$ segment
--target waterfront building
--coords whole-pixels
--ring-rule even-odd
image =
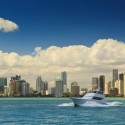
[[[11,77],[11,79],[9,85],[9,89],[10,87],[9,91],[9,95],[12,96],[21,96],[25,95],[24,92],[23,88],[24,90],[24,84],[28,83],[24,80],[21,80],[21,76],[19,75],[14,76],[16,77]],[[25,86],[25,88],[29,89],[28,88],[28,87]],[[26,85],[29,86],[29,84]],[[26,91],[26,90],[25,89],[25,91]]]
[[[93,77],[92,80],[92,91],[94,91],[99,87],[98,82],[98,78],[97,77]]]
[[[9,94],[9,87],[5,86],[4,87],[4,96],[8,96]]]
[[[123,88],[124,86],[123,92],[124,94],[123,94],[125,98],[125,72],[124,71],[124,75],[123,80],[124,78],[123,83]]]
[[[55,87],[51,87],[50,89],[50,93],[48,93],[52,95],[55,96],[56,92],[56,88]]]
[[[61,72],[61,80],[63,83],[63,93],[66,93],[67,91],[67,74],[64,70],[64,72]]]
[[[105,76],[101,75],[99,78],[99,86],[101,91],[104,91],[105,87]]]
[[[38,76],[36,80],[36,89],[37,93],[40,93],[42,95],[46,95],[46,91],[48,90],[48,82],[47,81],[43,81],[41,77],[42,76]]]
[[[73,93],[73,86],[78,86],[78,83],[75,81],[71,83],[71,93]]]
[[[45,85],[45,83],[42,79],[41,84],[41,95],[46,95],[45,88],[44,89]]]
[[[119,95],[122,95],[123,97],[124,93],[124,82],[122,80],[118,81],[120,82],[119,85]]]
[[[118,89],[114,87],[115,88],[111,88],[110,91],[110,95],[113,96],[119,95],[118,94]]]
[[[47,95],[48,91],[48,82],[46,80],[44,83],[44,95]]]
[[[117,79],[118,81],[118,69],[113,69],[113,76],[112,83],[112,87],[115,87],[115,83]]]
[[[28,96],[29,94],[30,88],[30,84],[25,81],[22,83],[22,92],[23,96]]]
[[[7,78],[5,77],[0,77],[0,94],[3,94],[4,92],[4,86],[7,86]]]
[[[44,83],[44,90],[47,91],[48,89],[48,82],[46,80]]]
[[[22,96],[23,94],[23,84],[26,84],[26,81],[24,80],[16,80],[16,90],[17,96]]]
[[[11,80],[21,80],[21,76],[20,75],[16,75],[16,76],[11,77]]]
[[[109,95],[110,93],[111,85],[111,81],[109,81],[109,82],[105,84],[105,89],[104,93],[105,95]]]
[[[41,93],[41,88],[42,80],[41,76],[38,76],[36,80],[36,91],[39,93]]]
[[[122,73],[120,74],[119,75],[119,80],[122,80],[123,82],[124,78],[124,74]]]
[[[16,93],[16,81],[12,79],[11,78],[9,85],[9,96],[14,96]]]
[[[63,95],[63,81],[59,79],[58,79],[55,81],[56,85],[56,95],[54,96],[58,97],[62,97]]]
[[[34,90],[32,86],[31,88],[29,83],[29,94],[33,93]]]
[[[73,86],[72,87],[72,96],[79,96],[80,92],[80,86],[76,85],[75,85]]]
[[[65,72],[61,72],[61,80],[63,83],[63,85],[67,85],[67,73],[64,71]]]

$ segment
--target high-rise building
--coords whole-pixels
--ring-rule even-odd
[[[44,83],[44,89],[45,91],[48,90],[48,82],[46,80]]]
[[[51,87],[53,88],[50,88],[50,94],[55,96],[56,92],[56,88],[55,87]]]
[[[4,86],[7,86],[7,78],[3,77],[0,77],[0,93],[3,94],[4,92]]]
[[[117,79],[118,81],[118,69],[113,69],[113,74],[112,85],[113,89],[115,87],[115,83]]]
[[[61,72],[61,80],[62,80],[64,85],[67,85],[67,74],[64,70],[64,72]]]
[[[123,95],[123,81],[121,80],[116,80],[115,84],[115,88],[119,89],[118,90],[118,94],[120,95]]]
[[[23,84],[27,83],[26,82],[25,80],[16,80],[16,92],[18,96],[22,96],[23,94]]]
[[[56,95],[54,96],[58,97],[62,97],[63,95],[63,81],[59,79],[58,79],[54,82],[56,82]]]
[[[98,84],[98,78],[97,77],[93,77],[92,80],[92,91],[93,91],[97,89],[99,85]]]
[[[16,76],[11,77],[11,80],[21,80],[21,76],[20,75],[16,75]]]
[[[123,92],[124,94],[123,94],[125,98],[125,72],[124,71],[124,75],[123,79],[124,77],[123,84],[123,89],[124,87]]]
[[[9,85],[9,90],[10,94],[9,92],[10,96],[24,96],[25,94],[24,95],[24,84],[28,84],[27,83],[25,80],[21,80],[21,76],[19,75],[14,76],[16,77],[11,77],[11,79]],[[29,89],[26,87],[25,85],[25,89]],[[29,91],[27,90],[25,90],[25,91]]]
[[[73,93],[73,86],[78,86],[78,83],[75,81],[71,83],[71,93]]]
[[[48,82],[47,81],[43,81],[41,77],[42,76],[38,76],[36,80],[36,91],[42,95],[46,95],[46,93],[48,89]]]
[[[16,81],[12,79],[11,78],[9,85],[9,94],[10,96],[14,96],[16,93]]]
[[[61,72],[61,80],[63,83],[63,93],[66,93],[67,91],[67,74],[64,70],[64,72]]]
[[[23,96],[28,96],[30,87],[29,83],[28,83],[25,81],[22,85],[22,90]]]
[[[73,86],[72,87],[72,96],[79,96],[80,92],[80,86],[76,85],[75,85]]]
[[[41,93],[41,86],[42,80],[41,76],[38,76],[36,80],[36,91],[39,93]]]
[[[8,86],[4,86],[4,96],[8,96],[9,95],[8,91],[9,93],[9,89]]]
[[[115,88],[111,88],[110,91],[110,95],[113,96],[119,95],[118,94],[118,89],[114,87]]]
[[[109,95],[110,93],[111,85],[111,81],[109,81],[109,82],[105,84],[105,89],[104,94]]]
[[[76,82],[72,82],[71,85],[71,92],[72,96],[79,96],[80,90],[80,86],[77,85],[79,84],[75,81]]]
[[[119,80],[122,80],[123,82],[124,78],[124,74],[122,73],[120,74],[119,75]]]
[[[99,78],[99,86],[101,91],[104,91],[105,87],[105,76],[101,75]]]

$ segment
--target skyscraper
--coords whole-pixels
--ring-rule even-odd
[[[39,93],[41,93],[41,84],[42,80],[41,76],[38,76],[36,80],[36,91]]]
[[[111,81],[109,81],[109,82],[105,84],[105,89],[104,93],[107,95],[110,94],[111,85]]]
[[[54,82],[56,82],[56,97],[62,97],[63,95],[63,84],[62,80],[58,79]]]
[[[67,74],[64,70],[64,72],[61,72],[61,80],[63,81],[63,85],[67,85]]]
[[[71,93],[73,93],[73,86],[78,86],[78,83],[75,81],[71,83]]]
[[[122,80],[123,82],[124,78],[124,74],[122,73],[120,74],[119,75],[119,80]]]
[[[80,89],[80,85],[79,87],[77,82],[72,82],[71,85],[71,90],[72,96],[79,96]]]
[[[63,83],[63,93],[66,93],[67,91],[67,74],[64,70],[64,72],[61,72],[61,80]]]
[[[28,84],[27,83],[25,80],[21,80],[21,76],[19,75],[17,75],[13,77],[12,76],[9,84],[10,92],[10,96],[24,96],[25,94],[24,93],[24,89],[23,91],[24,87],[24,84]]]
[[[104,91],[105,89],[105,76],[101,75],[99,78],[99,86],[101,91]]]
[[[115,84],[115,88],[119,89],[118,90],[118,94],[120,95],[123,95],[123,81],[121,80],[116,80]]]
[[[115,83],[117,79],[118,81],[118,69],[113,69],[113,74],[112,85],[113,89],[115,87]]]
[[[4,86],[7,86],[7,78],[1,77],[0,78],[0,93],[3,94],[4,92]]]
[[[97,77],[93,77],[92,80],[92,89],[93,91],[98,88],[98,78]]]
[[[30,86],[28,82],[27,84],[26,80],[22,85],[22,90],[23,96],[27,96],[29,93],[29,88]]]
[[[123,92],[124,94],[123,94],[125,98],[125,72],[124,71],[124,75],[123,79],[124,77],[123,84],[123,88],[124,86]]]
[[[9,84],[9,88],[10,96],[14,96],[15,93],[16,95],[16,81],[12,79],[11,79]]]

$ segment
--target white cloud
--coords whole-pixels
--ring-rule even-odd
[[[17,24],[9,20],[5,20],[4,18],[0,18],[0,30],[4,32],[11,32],[18,29],[19,27]]]
[[[111,80],[112,73],[112,69],[114,68],[118,68],[120,72],[124,72],[125,71],[124,66],[125,68],[125,43],[117,41],[118,40],[108,39],[99,39],[90,47],[89,47],[82,45],[78,45],[63,47],[50,46],[50,47],[46,49],[42,49],[41,47],[36,47],[33,53],[35,54],[31,55],[25,55],[21,56],[18,54],[13,52],[11,53],[5,53],[1,51],[0,52],[0,64],[1,70],[0,75],[4,75],[5,76],[9,75],[10,76],[13,74],[21,74],[27,81],[31,82],[34,87],[35,85],[35,80],[37,75],[41,75],[42,76],[44,80],[51,81],[55,80],[56,77],[60,77],[60,72],[63,71],[67,71],[68,75],[68,80],[70,84],[73,81],[77,81],[82,87],[87,86],[91,86],[91,79],[93,76],[106,75],[106,80]]]

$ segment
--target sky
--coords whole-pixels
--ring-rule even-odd
[[[11,77],[12,75],[21,74],[23,78],[30,82],[35,87],[35,80],[37,75],[41,75],[43,79],[48,81],[50,83],[50,87],[54,85],[54,81],[56,77],[60,77],[60,72],[67,71],[68,78],[68,82],[77,81],[82,87],[91,86],[91,77],[102,75],[106,75],[107,81],[111,79],[111,73],[113,68],[118,68],[121,73],[125,71],[124,67],[125,63],[124,56],[125,58],[125,13],[124,15],[125,9],[125,0],[17,0],[0,0],[0,71],[1,69],[0,76],[4,76]]]

